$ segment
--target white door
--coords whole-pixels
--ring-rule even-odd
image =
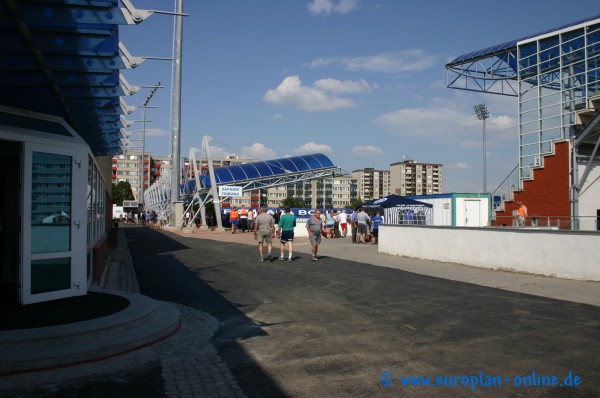
[[[464,201],[465,206],[464,211],[465,209],[465,226],[470,227],[478,227],[482,226],[481,223],[481,200],[468,200],[468,199]]]
[[[87,290],[85,281],[86,247],[86,216],[85,201],[87,185],[87,155],[81,149],[29,143],[25,143],[23,183],[23,217],[22,221],[23,241],[23,251],[20,276],[20,302],[26,304],[84,294]]]

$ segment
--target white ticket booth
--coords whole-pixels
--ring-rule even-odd
[[[0,196],[0,284],[3,299],[16,299],[21,305],[86,294],[92,279],[90,251],[98,237],[104,233],[104,183],[87,145],[62,119],[43,115],[0,109]]]

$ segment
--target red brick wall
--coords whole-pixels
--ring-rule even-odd
[[[505,210],[501,212],[496,212],[496,219],[493,223],[493,226],[512,225],[512,211],[518,209],[517,201],[522,201],[527,207],[529,216],[526,221],[526,225],[531,225],[531,217],[539,217],[539,226],[546,226],[549,216],[553,227],[557,225],[557,218],[560,218],[560,229],[570,229],[570,144],[567,140],[554,145],[555,151],[554,155],[545,155],[543,162],[543,168],[533,170],[533,179],[524,181],[522,191],[514,193],[514,201],[505,201]]]

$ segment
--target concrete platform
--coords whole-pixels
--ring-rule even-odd
[[[180,311],[174,306],[164,302],[153,300],[143,295],[114,290],[101,289],[103,293],[125,297],[129,302],[129,307],[112,315],[91,320],[46,327],[0,331],[0,375],[4,375],[48,369],[95,361],[126,353],[160,341],[176,332],[180,325]]]

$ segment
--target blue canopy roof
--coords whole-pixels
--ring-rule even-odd
[[[325,155],[320,153],[264,161],[247,163],[233,166],[215,168],[214,171],[217,185],[233,184],[255,180],[270,178],[287,174],[294,174],[335,167],[331,160]],[[211,186],[208,174],[200,176],[203,184],[206,188]]]
[[[600,19],[600,15],[595,15],[597,16],[590,17],[574,22],[533,34],[522,37],[489,47],[462,55],[449,62],[446,66],[451,66],[473,60],[485,58],[516,49],[516,43],[529,39],[571,27],[591,21],[595,19]]]

